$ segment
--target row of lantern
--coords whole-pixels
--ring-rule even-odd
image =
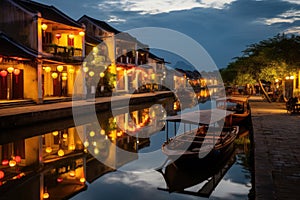
[[[66,79],[67,81],[67,76],[68,76],[67,72],[63,72],[64,68],[64,66],[62,65],[58,65],[56,68],[58,72],[60,72],[62,75],[61,79],[65,81]],[[47,73],[51,72],[52,68],[48,66],[46,67],[44,67],[45,72]],[[57,72],[53,72],[51,75],[52,78],[54,79],[58,78],[58,74]],[[69,70],[68,68],[68,72],[72,74],[75,72],[74,68],[70,68]]]
[[[20,74],[20,69],[16,69],[12,67],[8,67],[7,70],[1,70],[0,72],[0,76],[5,77],[8,75],[9,72],[11,74],[12,73],[17,76]]]
[[[41,26],[42,30],[45,31],[47,30],[48,26],[47,24],[43,23]],[[85,32],[84,31],[80,31],[79,34],[80,36],[84,36],[85,34]],[[70,33],[68,37],[71,39],[75,38],[74,37],[74,34],[71,33],[71,35]],[[57,33],[56,36],[57,39],[60,39],[61,35],[60,33]]]

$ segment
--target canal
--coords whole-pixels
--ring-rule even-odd
[[[96,118],[85,116],[74,122],[73,118],[38,124],[32,126],[13,129],[4,132],[0,137],[0,199],[71,199],[76,200],[103,199],[107,200],[120,199],[128,200],[139,199],[148,200],[152,199],[163,200],[167,199],[178,200],[203,199],[247,199],[251,189],[251,175],[249,167],[250,151],[250,144],[249,133],[246,129],[234,142],[228,154],[219,162],[205,167],[182,169],[171,163],[161,151],[161,146],[166,140],[166,129],[164,119],[167,115],[172,115],[176,113],[176,104],[170,99],[163,99],[153,104],[147,104],[125,108],[119,108],[111,112],[105,112],[97,113]],[[212,102],[208,101],[199,105],[200,109],[208,109]],[[168,131],[174,132],[177,127],[170,127]]]

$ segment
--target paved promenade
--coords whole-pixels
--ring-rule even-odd
[[[284,103],[273,103],[263,102],[260,97],[250,97],[250,103],[252,114],[252,118],[254,133],[253,137],[254,139],[255,185],[256,199],[259,200],[286,200],[284,199],[293,200],[300,199],[300,119],[300,115],[293,115],[287,114]]]

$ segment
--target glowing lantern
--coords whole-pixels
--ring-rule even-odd
[[[89,74],[90,77],[93,77],[95,73],[92,71],[90,71]]]
[[[100,74],[101,79],[102,78],[106,75],[102,72]]]
[[[16,166],[17,162],[14,160],[10,160],[9,162],[9,166],[12,167]]]
[[[90,131],[89,135],[92,137],[96,136],[95,135],[95,132],[94,131]]]
[[[7,70],[10,74],[11,73],[14,71],[14,68],[12,67],[8,67]]]
[[[61,38],[61,34],[58,33],[54,36],[59,40]]]
[[[63,71],[64,67],[62,65],[58,65],[57,68],[58,71],[61,72]]]
[[[45,72],[49,73],[51,71],[51,67],[47,66],[49,67],[45,67]]]
[[[63,76],[62,79],[64,81],[68,80],[67,79],[67,77]]]
[[[67,77],[67,73],[65,71],[64,73],[63,71],[62,76]]]
[[[57,182],[60,183],[63,181],[63,178],[59,178],[61,177],[57,178]]]
[[[15,159],[14,160],[18,163],[22,162],[21,161],[21,157],[19,156],[15,156]]]
[[[52,131],[53,136],[57,136],[58,135],[58,131],[54,131],[53,133]]]
[[[69,147],[69,150],[75,150],[75,144],[71,144]]]
[[[74,68],[71,68],[67,71],[69,71],[69,73],[73,74],[75,72]]]
[[[75,38],[74,37],[74,34],[70,34],[67,36],[71,39]]]
[[[71,177],[75,177],[75,171],[73,170],[72,169],[69,173],[70,178]]]
[[[20,74],[20,69],[14,69],[13,73],[15,74],[13,75],[17,75],[16,76]]]
[[[85,141],[84,144],[85,147],[88,147],[89,146],[89,142],[87,141]]]
[[[103,129],[101,129],[100,133],[101,135],[105,135],[105,130]]]
[[[3,171],[1,169],[0,171],[0,179],[4,178],[5,175]]]
[[[79,33],[80,36],[84,36],[85,34],[85,32],[81,31]]]
[[[58,152],[58,156],[62,156],[60,157],[64,156],[64,151],[61,149],[59,149]]]
[[[45,151],[48,153],[51,153],[52,152],[52,148],[50,147],[46,147]]]
[[[49,197],[49,193],[47,192],[46,191],[43,195],[44,200],[45,199],[48,199]]]
[[[9,161],[7,160],[2,160],[2,164],[3,166],[7,166],[9,163]]]
[[[65,140],[68,136],[68,134],[66,133],[65,134],[64,132],[63,137]]]
[[[88,72],[89,68],[85,66],[84,65],[83,70],[85,73]]]
[[[94,149],[94,154],[97,154],[95,155],[99,154],[99,149],[97,148]]]
[[[0,73],[1,76],[3,77],[7,76],[8,72],[6,70],[2,70]]]
[[[58,77],[58,73],[55,72],[54,71],[51,75],[53,79],[56,79]]]
[[[97,142],[95,140],[92,144],[94,144],[92,145],[96,147],[97,146]]]
[[[83,176],[81,179],[80,177],[80,182],[83,183],[85,183],[86,180]]]
[[[44,32],[47,28],[48,27],[47,24],[42,24],[41,27]]]

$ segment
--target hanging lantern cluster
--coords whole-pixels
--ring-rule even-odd
[[[16,69],[12,67],[8,67],[7,70],[1,70],[0,72],[0,76],[5,77],[9,74],[8,73],[12,74],[12,73],[16,76],[18,76],[20,73],[21,72],[20,69]]]

